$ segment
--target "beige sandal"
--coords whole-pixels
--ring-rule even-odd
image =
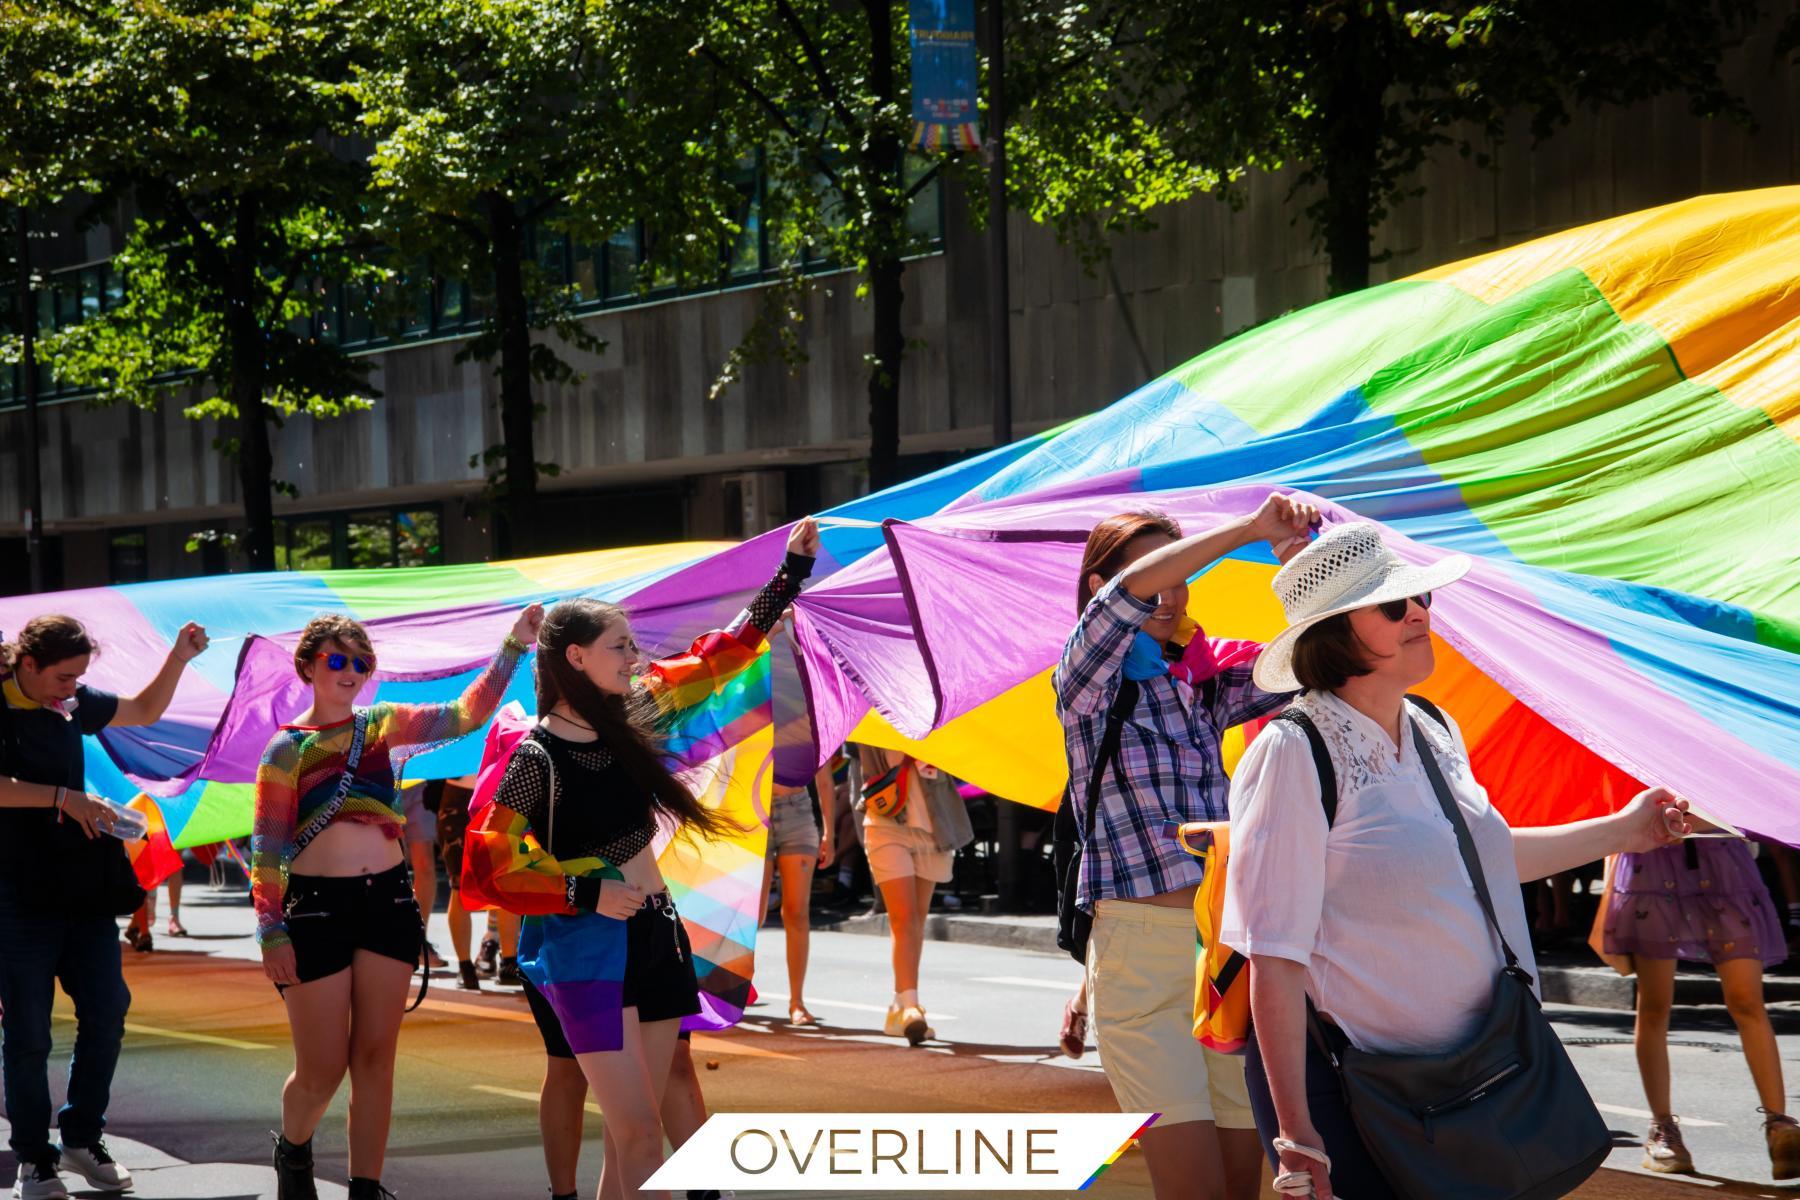
[[[819,1025],[819,1020],[803,1006],[797,1005],[790,1008],[789,1021],[790,1026],[799,1027],[815,1027]]]

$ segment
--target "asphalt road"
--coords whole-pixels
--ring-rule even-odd
[[[927,943],[922,996],[941,1040],[915,1050],[879,1032],[888,993],[887,941],[874,937],[815,932],[807,1001],[826,1026],[805,1031],[788,1028],[782,935],[772,928],[758,945],[764,998],[738,1030],[696,1037],[695,1054],[712,1108],[746,1111],[1111,1111],[1115,1107],[1094,1051],[1072,1064],[1053,1049],[1063,1001],[1078,978],[1076,965],[1059,955],[959,944]],[[267,1156],[282,1081],[292,1065],[282,1009],[254,959],[249,910],[234,896],[192,887],[182,913],[195,938],[162,940],[149,956],[125,951],[134,1004],[111,1112],[111,1132],[140,1176],[140,1194],[206,1200],[273,1195]],[[546,1192],[534,1109],[543,1052],[522,1000],[508,988],[466,994],[441,974],[424,1008],[405,1019],[386,1183],[402,1197],[543,1197]],[[1694,1196],[1697,1188],[1729,1196],[1800,1196],[1770,1182],[1755,1103],[1734,1033],[1722,1011],[1690,1010],[1679,1018],[1673,1055],[1678,1103],[1703,1179],[1681,1184],[1635,1171],[1643,1123],[1627,1013],[1557,1008],[1553,1014],[1591,1091],[1621,1138],[1611,1166],[1578,1194],[1586,1198]],[[1129,1152],[1090,1194],[1136,1200],[1150,1196],[1140,1156]],[[344,1179],[341,1093],[317,1139],[320,1180]],[[1800,1081],[1800,1013],[1778,1016],[1791,1082]],[[583,1192],[596,1185],[600,1163],[599,1120],[590,1114],[582,1174]],[[73,1029],[66,1017],[58,1024],[59,1058]],[[11,1180],[13,1160],[0,1153],[0,1170]]]

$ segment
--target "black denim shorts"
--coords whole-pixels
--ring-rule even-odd
[[[637,1008],[640,1024],[694,1015],[701,1011],[698,985],[689,937],[669,895],[665,892],[648,897],[644,907],[627,919],[627,959],[621,1006]],[[552,1006],[528,981],[523,988],[549,1057],[575,1058]]]
[[[404,864],[376,874],[347,877],[291,874],[283,912],[295,954],[298,979],[303,983],[325,978],[348,968],[359,948],[415,966],[419,960],[424,936],[420,911]]]

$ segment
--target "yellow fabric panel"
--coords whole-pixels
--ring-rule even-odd
[[[668,568],[721,552],[737,543],[726,541],[692,541],[617,548],[513,560],[505,564],[547,589],[570,589],[591,586],[599,580],[624,578],[634,575]]]
[[[942,726],[920,742],[905,738],[877,713],[870,712],[851,735],[853,741],[903,751],[994,794],[1048,811],[1058,807],[1067,777],[1067,765],[1050,682],[1050,668],[978,708]]]
[[[951,721],[919,742],[905,738],[877,713],[868,714],[853,733],[850,740],[910,753],[994,794],[1048,811],[1057,808],[1067,779],[1067,764],[1048,669],[972,711]],[[1284,617],[1270,585],[1275,570],[1270,565],[1224,560],[1190,587],[1188,613],[1213,636],[1251,638],[1264,642],[1284,627]],[[1228,769],[1243,752],[1242,733],[1228,732],[1225,745]]]
[[[1800,285],[1792,265],[1800,260],[1800,185],[1701,197],[1580,227],[1536,242],[1436,268],[1411,278],[1448,282],[1489,303],[1497,303],[1558,272],[1577,267],[1596,285],[1624,322],[1648,324],[1671,348],[1685,375],[1713,387],[1741,406],[1761,408],[1791,435],[1800,437],[1800,369],[1793,356],[1800,339]]]

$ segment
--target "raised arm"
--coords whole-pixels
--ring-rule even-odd
[[[545,613],[541,604],[532,604],[524,610],[492,659],[457,700],[444,704],[377,704],[370,714],[372,726],[377,727],[389,745],[424,745],[453,740],[483,727],[496,711],[526,650],[534,644]]]
[[[724,629],[710,632],[695,640],[686,652],[649,663],[639,679],[655,706],[660,724],[695,706],[745,669],[761,653],[768,634],[799,592],[812,571],[820,546],[817,524],[809,517],[797,522],[790,534],[783,563],[747,607]]]
[[[1220,558],[1255,541],[1267,539],[1280,562],[1284,562],[1306,544],[1308,531],[1318,519],[1317,507],[1273,492],[1256,512],[1164,546],[1136,560],[1119,575],[1122,585],[1136,598],[1154,603],[1161,592],[1182,586]]]

